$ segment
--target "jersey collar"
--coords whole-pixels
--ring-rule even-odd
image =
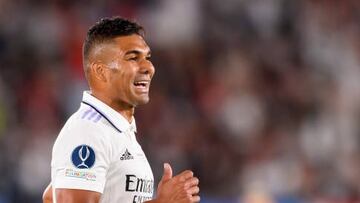
[[[92,96],[90,91],[85,91],[84,90],[83,95],[82,103],[86,105],[90,106],[100,113],[103,117],[109,121],[109,123],[113,125],[118,131],[123,132],[136,132],[136,126],[135,119],[136,118],[132,117],[132,122],[130,123],[119,113],[106,104],[100,100],[93,96]]]

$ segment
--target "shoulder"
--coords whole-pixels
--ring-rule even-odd
[[[69,162],[69,156],[74,163],[73,157],[78,157],[79,153],[89,154],[89,161],[92,156],[95,161],[95,153],[97,157],[97,159],[100,157],[106,162],[110,161],[108,155],[112,154],[112,145],[111,138],[108,133],[107,133],[103,123],[101,123],[101,119],[96,120],[97,114],[91,112],[86,114],[87,109],[81,108],[71,116],[67,121],[60,132],[53,146],[52,153],[52,166],[60,166],[64,165],[71,166]]]
[[[102,145],[102,146],[111,144],[111,135],[109,135],[109,131],[107,126],[103,119],[101,114],[95,111],[91,108],[88,108],[83,106],[69,118],[61,130],[55,142],[54,147],[55,148],[60,145],[62,149],[65,146],[72,146],[78,144],[84,143],[88,143],[92,145]]]
[[[81,133],[82,132],[86,132],[91,131],[89,132],[97,131],[95,132],[101,131],[102,133],[109,134],[116,134],[120,133],[120,134],[124,133],[114,126],[113,122],[111,122],[105,114],[100,111],[99,111],[91,106],[85,105],[81,105],[80,109],[76,112],[68,119],[63,128],[62,131],[67,132],[74,132],[76,133],[79,129]]]
[[[85,136],[87,137],[99,134],[104,135],[106,132],[107,126],[104,122],[103,116],[92,108],[91,107],[81,106],[79,110],[72,115],[66,122],[61,131],[59,135],[59,137],[66,136]]]

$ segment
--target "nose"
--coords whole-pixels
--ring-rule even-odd
[[[140,72],[143,74],[148,74],[152,77],[153,76],[155,72],[155,68],[151,62],[152,61],[147,60],[143,60],[141,64],[140,65]]]

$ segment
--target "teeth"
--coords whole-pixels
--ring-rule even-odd
[[[149,83],[146,81],[140,81],[138,82],[134,82],[134,85],[139,86],[139,85],[144,86],[145,86]]]

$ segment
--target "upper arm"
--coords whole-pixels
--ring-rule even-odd
[[[53,203],[52,191],[52,187],[50,183],[45,190],[43,194],[43,203]]]
[[[102,193],[105,186],[107,170],[110,164],[111,156],[110,152],[111,148],[102,129],[88,121],[81,121],[73,121],[71,125],[63,129],[53,147],[52,161],[51,165],[52,171],[52,187],[55,189],[69,189],[89,191],[100,193]]]
[[[98,203],[100,199],[101,193],[96,192],[92,191],[85,190],[71,189],[56,189],[55,192],[56,198],[56,202],[59,203]]]

